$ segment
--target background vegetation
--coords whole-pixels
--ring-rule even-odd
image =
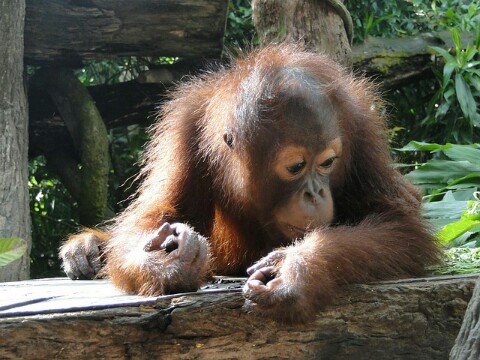
[[[449,52],[439,48],[432,48],[432,53],[436,54],[435,79],[425,79],[384,94],[390,104],[391,141],[402,164],[397,165],[408,173],[410,179],[425,190],[425,217],[431,221],[440,240],[447,247],[447,266],[434,270],[438,273],[480,271],[480,188],[480,117],[478,111],[480,100],[480,3],[467,0],[440,0],[436,1],[414,0],[346,0],[346,4],[354,21],[354,40],[357,44],[372,36],[389,38],[445,30],[450,30],[456,46]],[[60,241],[79,226],[75,203],[60,182],[49,171],[42,156],[31,160],[29,184],[33,227],[32,277],[60,275],[57,251]],[[146,130],[139,126],[112,129],[109,134],[112,165],[110,180],[110,208],[116,212],[122,210],[135,187],[129,179],[137,172],[143,145],[147,138]],[[128,58],[115,61],[89,62],[76,74],[85,85],[113,83],[133,79],[151,64],[170,63],[178,60],[169,58],[149,59]],[[229,51],[254,46],[258,43],[251,19],[251,8],[248,0],[230,0],[225,46]],[[459,32],[476,32],[475,39],[472,44],[461,44]]]

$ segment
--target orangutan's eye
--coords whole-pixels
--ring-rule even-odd
[[[301,162],[287,167],[288,172],[293,175],[298,175],[302,170],[305,167],[306,163],[307,162],[303,161]]]
[[[332,167],[336,159],[338,159],[337,155],[328,159],[322,163],[321,162],[320,167],[324,169],[328,169]]]

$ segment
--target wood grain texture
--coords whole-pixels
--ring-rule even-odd
[[[196,293],[150,298],[122,295],[106,281],[71,281],[64,279],[1,284],[0,289],[0,333],[0,359],[30,358],[85,359],[148,359],[157,358],[180,359],[307,359],[446,359],[460,327],[465,310],[472,293],[476,276],[442,277],[385,282],[372,285],[355,285],[346,287],[334,305],[316,315],[312,314],[314,321],[306,325],[286,326],[246,313],[243,307],[244,301],[239,289],[243,282],[224,280]],[[15,301],[42,297],[47,300],[15,308]]]
[[[221,53],[226,19],[227,0],[187,0],[183,1],[169,0],[73,0],[69,1],[59,0],[27,0],[25,31],[25,55],[28,63],[42,63],[56,61],[75,63],[83,59],[133,55],[144,56],[217,57]]]

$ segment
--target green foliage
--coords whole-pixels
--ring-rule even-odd
[[[224,40],[225,47],[229,49],[239,48],[244,49],[258,44],[258,38],[253,24],[252,15],[251,0],[229,0],[228,7],[228,15],[225,35]]]
[[[458,245],[458,243],[467,240],[476,246],[480,246],[480,237],[478,233],[480,229],[480,199],[478,199],[479,192],[474,193],[476,200],[467,202],[467,209],[461,213],[461,217],[456,221],[445,225],[437,234],[438,237],[442,244],[451,244],[454,240],[458,241],[453,245]]]
[[[438,46],[432,49],[444,60],[443,72],[435,72],[440,86],[429,103],[426,117],[421,124],[423,131],[422,139],[428,139],[428,133],[434,133],[435,139],[440,139],[462,143],[468,143],[479,140],[480,115],[478,111],[478,102],[480,102],[480,27],[476,33],[474,45],[468,44],[465,49],[461,42],[459,32],[455,29],[451,29],[455,47],[452,54]]]
[[[431,269],[433,274],[438,275],[467,274],[480,272],[480,248],[454,248],[445,250],[445,259],[444,263],[440,266]]]
[[[387,103],[387,108],[391,109],[389,116],[390,127],[397,130],[390,133],[390,139],[393,147],[400,147],[413,139],[436,141],[443,143],[442,139],[429,139],[430,136],[435,136],[436,132],[427,132],[424,128],[420,126],[427,115],[427,108],[426,104],[430,102],[436,88],[436,83],[430,79],[426,79],[394,89],[385,94],[384,97]],[[413,157],[409,154],[409,158]]]
[[[58,249],[61,241],[65,239],[66,235],[76,231],[78,225],[77,221],[78,217],[76,213],[76,204],[59,180],[50,174],[46,166],[46,160],[42,157],[37,157],[29,162],[29,180],[30,210],[32,226],[31,276],[35,278],[61,275],[60,266],[60,262],[58,258]]]
[[[414,35],[424,32],[432,32],[454,27],[462,31],[472,31],[480,25],[480,3],[469,0],[435,0],[431,1],[419,0],[402,0],[398,1],[386,0],[368,0],[362,1],[346,0],[345,4],[351,13],[354,24],[354,42],[362,42],[367,36],[388,37],[407,35]]]
[[[0,238],[0,267],[5,266],[14,261],[22,257],[26,253],[27,249],[27,243],[25,240],[18,238]]]
[[[405,34],[412,34],[418,31],[422,28],[421,22],[422,18],[417,16],[415,6],[409,1],[373,0],[360,1],[350,0],[346,0],[345,5],[350,12],[354,23],[354,42],[361,42],[369,36],[390,37]]]
[[[110,84],[122,82],[134,79],[137,77],[140,72],[148,69],[146,65],[140,61],[135,57],[128,57],[116,60],[100,61],[88,60],[84,61],[84,67],[75,71],[75,74],[83,84],[87,85]]]
[[[430,27],[434,30],[440,30],[454,27],[461,31],[475,31],[480,24],[480,3],[469,0],[447,0],[431,1],[430,9],[424,5],[422,0],[415,0],[419,7],[422,7],[426,17],[435,19]]]
[[[132,56],[128,57],[110,60],[97,61],[93,60],[85,60],[83,63],[84,67],[76,70],[74,72],[77,77],[84,85],[88,86],[106,84],[112,84],[119,83],[136,79],[140,73],[159,65],[173,64],[179,60],[179,58],[163,57],[152,58],[150,57],[136,57]]]
[[[128,203],[129,198],[135,193],[138,183],[134,181],[139,170],[139,165],[142,159],[143,151],[143,147],[148,138],[148,134],[142,126],[136,125],[132,125],[124,128],[114,128],[109,131],[110,151],[112,164],[111,175],[109,178],[109,203],[111,207],[116,213],[124,209]]]
[[[455,47],[452,55],[440,48],[435,48],[439,57],[445,64],[443,72],[436,71],[438,84],[425,80],[393,90],[388,95],[389,100],[394,106],[391,122],[396,131],[391,132],[393,144],[401,144],[412,139],[418,139],[423,141],[444,143],[449,142],[480,142],[478,113],[479,91],[479,51],[480,3],[467,0],[404,0],[400,1],[380,0],[353,1],[347,0],[346,5],[350,12],[354,21],[354,40],[361,43],[367,36],[391,37],[439,31],[454,28],[453,32]],[[458,31],[477,31],[475,45],[470,44],[463,50]]]
[[[437,80],[436,82],[425,80],[392,91],[389,95],[389,101],[395,105],[396,111],[392,117],[392,122],[396,127],[404,129],[402,132],[396,133],[395,144],[401,144],[413,139],[429,142],[447,143],[446,142],[467,143],[480,142],[480,117],[478,107],[480,100],[480,25],[478,21],[480,14],[480,7],[469,6],[468,9],[475,9],[477,15],[471,19],[478,24],[473,43],[462,44],[459,31],[455,29],[451,29],[454,47],[450,52],[438,47],[432,47],[432,51],[437,55],[438,63],[443,68],[440,72],[435,68],[433,69]]]
[[[442,145],[427,143],[412,142],[400,150],[405,151],[428,151],[434,155],[432,159],[418,166],[411,172],[407,176],[414,184],[422,188],[426,193],[424,208],[424,216],[431,221],[436,231],[436,235],[442,244],[448,247],[469,246],[480,246],[480,201],[479,197],[480,183],[480,144],[464,145],[448,144]]]
[[[77,203],[58,179],[49,171],[44,157],[38,157],[31,160],[29,164],[29,189],[32,226],[31,277],[36,278],[63,275],[58,256],[58,250],[61,243],[70,234],[78,231],[79,227],[77,209]],[[138,165],[142,152],[142,148],[148,136],[143,127],[135,125],[122,128],[114,128],[109,131],[110,151],[112,162],[111,176],[109,176],[109,207],[116,212],[123,210],[128,203],[128,198],[135,192],[137,184],[132,181],[139,169]]]

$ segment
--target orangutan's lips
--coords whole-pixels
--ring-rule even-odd
[[[283,223],[284,227],[291,233],[292,233],[297,236],[302,235],[304,235],[307,231],[306,229],[295,226],[291,224],[285,223]]]

